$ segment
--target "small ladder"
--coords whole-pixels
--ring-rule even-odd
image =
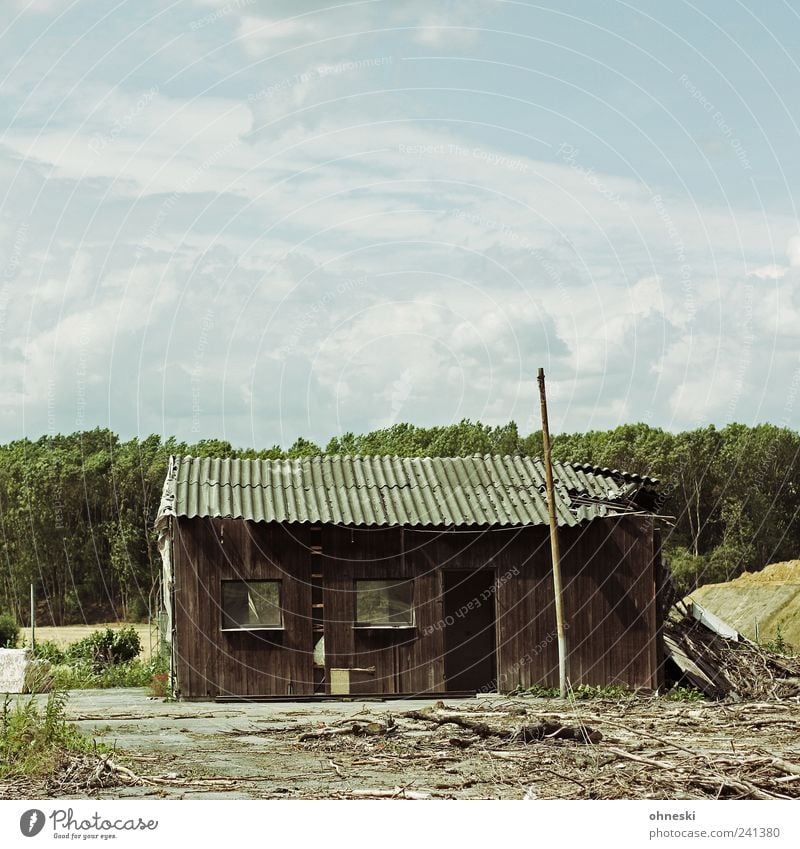
[[[324,573],[322,563],[322,539],[321,528],[318,524],[310,527],[311,581],[312,656],[317,643],[324,635]],[[324,662],[320,665],[312,661],[313,667],[313,693],[325,693],[325,669]]]

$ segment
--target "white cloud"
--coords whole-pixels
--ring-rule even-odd
[[[104,178],[122,181],[118,191],[125,191],[125,181],[131,181],[133,185],[126,190],[133,195],[179,191],[221,190],[241,174],[248,150],[241,140],[251,127],[252,116],[246,106],[239,102],[215,98],[205,98],[192,102],[157,95],[137,113],[125,112],[124,100],[75,130],[56,128],[32,132],[26,129],[12,129],[5,134],[4,141],[8,148],[24,158],[54,167],[56,176],[75,180]],[[136,98],[128,97],[128,106]]]
[[[779,280],[785,276],[789,269],[785,266],[781,266],[774,264],[770,264],[755,269],[748,274],[748,276],[752,276],[763,280],[771,279],[772,280]]]
[[[419,22],[418,28],[415,34],[415,41],[428,47],[443,48],[463,47],[477,42],[478,32],[452,23],[452,19],[440,14],[426,14]]]
[[[318,19],[308,16],[295,18],[279,19],[248,15],[240,17],[237,29],[237,36],[246,52],[252,57],[261,57],[285,49],[290,43],[301,44],[318,40],[323,34]]]
[[[794,268],[800,267],[800,234],[795,234],[788,239],[786,251],[790,266]]]
[[[402,419],[431,423],[471,416],[499,422],[516,415],[525,430],[536,428],[533,369],[546,364],[554,395],[554,427],[586,430],[634,417],[683,426],[703,417],[721,420],[760,408],[756,399],[781,398],[798,319],[800,244],[796,218],[752,205],[715,206],[644,166],[651,183],[590,169],[594,149],[558,155],[561,135],[542,125],[548,145],[524,142],[523,122],[495,132],[470,122],[500,119],[483,100],[458,124],[433,97],[402,89],[425,66],[400,57],[460,48],[498,7],[485,3],[374,3],[316,10],[311,0],[195,0],[194,16],[176,17],[177,33],[160,17],[157,45],[179,36],[178,48],[157,54],[128,79],[131,54],[119,55],[78,84],[78,61],[52,82],[45,55],[10,81],[22,109],[4,130],[0,182],[10,187],[1,222],[3,248],[13,249],[21,222],[27,222],[2,327],[4,398],[25,398],[27,427],[48,427],[48,384],[55,374],[65,423],[73,423],[82,320],[88,319],[97,417],[111,412],[119,426],[193,433],[193,375],[202,377],[202,434],[265,442],[303,432],[322,438],[339,427],[360,430]],[[339,73],[308,73],[340,58],[393,57],[392,67],[360,65]],[[788,267],[775,260],[774,245],[787,245]],[[214,325],[204,343],[199,329],[210,310]],[[164,87],[146,98],[152,79]]]
[[[12,4],[20,11],[26,14],[51,14],[77,4],[80,0],[11,0]]]

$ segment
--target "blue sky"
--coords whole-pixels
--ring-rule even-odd
[[[193,440],[211,436],[259,446],[381,427],[399,421],[441,425],[467,417],[497,424],[515,418],[525,432],[538,426],[535,369],[546,368],[554,430],[588,430],[636,420],[672,429],[739,421],[797,426],[800,383],[800,228],[793,190],[799,185],[800,9],[786,2],[409,2],[316,3],[254,0],[101,3],[84,0],[7,0],[0,32],[0,193],[0,439],[106,425],[126,436],[156,432]]]

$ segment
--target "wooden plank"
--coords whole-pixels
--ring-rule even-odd
[[[325,636],[326,668],[375,668],[375,676],[357,684],[366,694],[444,692],[444,637],[446,630],[442,593],[442,569],[494,570],[497,579],[490,594],[478,602],[494,605],[497,643],[497,685],[501,690],[557,683],[557,653],[546,527],[454,533],[392,528],[372,529],[323,526],[318,533],[319,553],[310,553],[311,530],[307,526],[204,519],[179,519],[175,530],[177,673],[183,695],[190,698],[248,695],[296,696],[314,693],[313,647],[321,632]],[[563,531],[562,552],[572,683],[605,684],[613,682],[651,688],[657,686],[658,659],[656,636],[659,619],[655,595],[655,540],[646,516],[598,521]],[[221,580],[280,579],[285,631],[276,633],[221,633],[220,628]],[[416,628],[410,632],[355,630],[354,581],[366,578],[413,578]]]
[[[179,677],[183,694],[190,698],[214,697],[218,695],[245,695],[251,692],[279,695],[313,693],[313,670],[312,663],[313,635],[310,617],[310,559],[307,546],[307,531],[295,529],[289,532],[281,526],[232,520],[184,519],[179,521],[180,565],[175,568],[180,574],[181,590],[179,640],[182,647],[179,662]],[[284,623],[284,632],[220,632],[221,584],[222,580],[280,580]]]

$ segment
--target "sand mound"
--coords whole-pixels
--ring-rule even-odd
[[[745,572],[727,585],[731,586],[777,584],[800,584],[800,560],[790,560],[769,565],[759,572]]]
[[[755,639],[757,624],[759,640],[765,642],[776,639],[778,634],[796,650],[800,650],[800,560],[793,560],[769,565],[761,572],[745,573],[730,582],[704,585],[693,592],[691,597],[750,639]]]

